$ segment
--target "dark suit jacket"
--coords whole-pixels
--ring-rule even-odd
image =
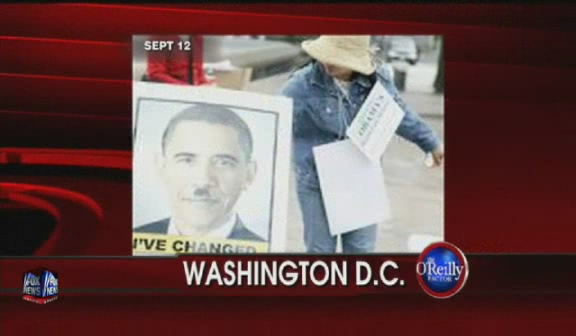
[[[227,238],[229,239],[248,240],[261,242],[265,242],[266,240],[255,233],[246,228],[240,218],[237,218],[236,222],[232,231]],[[161,220],[140,226],[134,229],[134,232],[145,233],[150,233],[167,234],[170,221],[170,218],[166,218]]]

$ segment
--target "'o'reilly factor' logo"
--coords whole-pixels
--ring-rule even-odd
[[[43,304],[56,300],[58,297],[58,274],[46,269],[40,268],[26,272],[23,277],[23,299],[27,301]]]
[[[463,288],[469,273],[469,267],[465,255],[455,245],[445,242],[439,242],[430,245],[422,252],[418,260],[416,267],[417,278],[420,285],[425,292],[431,296],[437,298],[448,298],[456,294]]]

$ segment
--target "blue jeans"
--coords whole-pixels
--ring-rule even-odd
[[[320,190],[309,188],[298,184],[298,196],[304,224],[304,240],[308,253],[335,254],[336,250],[338,236],[334,236],[330,234],[329,228]],[[374,252],[378,225],[374,224],[369,226],[342,234],[341,236],[343,253],[347,254],[364,253],[369,253]]]

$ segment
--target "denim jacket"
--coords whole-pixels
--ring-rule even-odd
[[[345,96],[337,86],[331,76],[326,73],[320,63],[313,62],[294,73],[282,89],[282,94],[293,99],[293,141],[294,159],[297,182],[302,186],[314,189],[319,189],[319,183],[312,150],[313,147],[344,139],[346,130],[353,120],[376,80],[384,86],[403,110],[405,115],[396,132],[400,136],[416,144],[425,152],[433,151],[439,145],[439,141],[430,127],[414,112],[404,103],[395,86],[390,75],[385,69],[381,68],[371,76],[357,75],[350,86],[349,95]]]

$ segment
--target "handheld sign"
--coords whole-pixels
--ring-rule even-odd
[[[379,161],[396,131],[405,113],[381,84],[377,81],[346,133],[352,142],[372,161]]]
[[[383,174],[379,163],[368,160],[348,139],[337,142],[319,146],[313,148],[322,194],[323,201],[328,221],[330,232],[333,236],[385,221],[391,217],[389,203]]]

